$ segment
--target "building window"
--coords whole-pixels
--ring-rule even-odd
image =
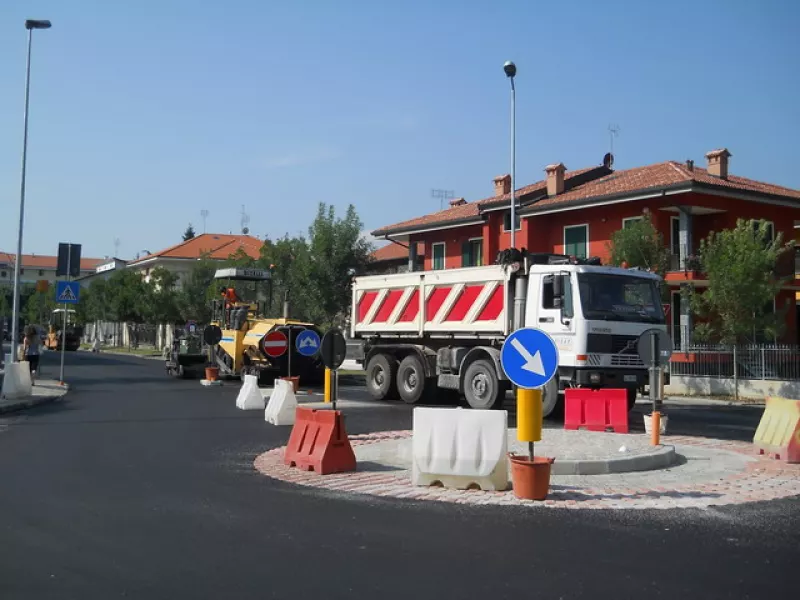
[[[25,273],[25,269],[23,268],[20,269],[20,274],[24,274]]]
[[[671,245],[671,254],[675,256],[680,256],[680,217],[672,216],[671,219],[671,239],[670,237]]]
[[[433,243],[432,246],[432,266],[433,270],[441,270],[445,268],[445,243]]]
[[[640,222],[644,219],[643,218],[642,216],[638,216],[634,217],[624,218],[623,217],[622,222],[623,229],[627,228],[631,226],[636,223]]]
[[[503,229],[505,233],[511,231],[511,214],[510,210],[504,213],[503,224]],[[518,231],[521,230],[521,219],[520,215],[517,210],[515,213],[515,221],[516,227],[514,228]]]
[[[770,221],[758,220],[752,220],[752,226],[754,234],[758,232],[762,224],[766,223],[766,233],[764,241],[766,245],[767,244],[771,243],[775,238],[774,224]]]
[[[44,276],[44,270],[39,270],[38,273],[39,276]]]
[[[588,254],[588,239],[589,235],[588,225],[564,226],[564,254],[570,256],[574,256],[578,258],[587,258]]]
[[[1,271],[0,273],[0,277],[4,278],[7,277],[7,272],[5,271]]]
[[[468,267],[483,266],[483,247],[482,238],[475,238],[464,242],[462,249],[462,267]]]

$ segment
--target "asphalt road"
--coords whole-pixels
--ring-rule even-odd
[[[68,355],[67,378],[74,386],[66,401],[0,420],[0,599],[208,598],[601,598],[760,598],[793,596],[800,534],[800,500],[708,510],[599,512],[472,507],[348,496],[294,487],[257,474],[251,464],[257,454],[286,442],[288,429],[264,425],[262,413],[238,411],[233,404],[238,386],[203,388],[195,381],[168,380],[159,362],[84,353]],[[671,413],[681,427],[698,428],[710,417],[728,427],[712,431],[737,436],[757,418],[754,410],[686,406]],[[348,431],[353,433],[410,427],[410,408],[400,404],[375,406],[367,403],[348,411]],[[55,356],[44,360],[44,375],[55,372]]]

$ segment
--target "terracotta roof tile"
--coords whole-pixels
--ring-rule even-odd
[[[396,243],[390,243],[379,248],[372,253],[372,259],[379,262],[384,261],[399,260],[408,258],[408,249],[406,246]],[[418,243],[417,250],[418,256],[422,256],[424,253],[424,243]]]
[[[667,161],[620,171],[609,172],[601,167],[593,167],[566,172],[565,177],[565,192],[551,198],[542,198],[526,207],[525,196],[532,200],[546,193],[546,180],[516,189],[515,196],[521,200],[523,212],[532,212],[559,204],[589,202],[602,199],[683,184],[690,185],[695,183],[721,189],[779,196],[800,201],[800,191],[732,175],[722,179],[709,174],[705,168],[695,167],[690,171],[682,162]],[[375,231],[375,235],[382,235],[414,229],[457,223],[471,218],[478,219],[485,210],[498,209],[510,202],[510,193],[499,197],[490,197],[385,227]]]
[[[534,212],[541,208],[567,203],[586,201],[662,188],[675,185],[698,183],[722,188],[783,196],[800,200],[800,191],[730,175],[727,179],[721,179],[709,174],[705,169],[697,167],[690,171],[685,165],[674,161],[667,161],[662,163],[618,171],[606,176],[584,184],[572,190],[554,197],[542,199],[528,209]]]
[[[420,217],[384,227],[374,231],[373,235],[379,236],[398,230],[405,230],[461,221],[472,218],[478,219],[483,210],[491,208],[495,209],[505,204],[510,205],[511,194],[507,193],[500,196],[492,196],[480,200],[459,205]],[[518,200],[535,193],[544,193],[546,189],[546,181],[542,180],[535,183],[519,188],[515,192],[515,196]],[[572,178],[586,173],[598,167],[591,167],[565,172],[565,182],[569,182]]]
[[[40,269],[57,269],[57,256],[29,254],[22,254],[23,258],[21,268]],[[88,271],[94,270],[99,264],[103,263],[105,259],[88,258],[81,258],[81,270]],[[0,264],[11,266],[15,260],[15,254],[6,252],[0,252]]]
[[[263,241],[255,237],[247,235],[215,234],[205,233],[160,251],[143,257],[128,264],[134,265],[145,260],[156,258],[197,259],[208,253],[209,259],[222,260],[227,259],[241,248],[249,256],[255,259],[259,258],[261,249],[263,245]]]

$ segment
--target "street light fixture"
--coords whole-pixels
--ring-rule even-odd
[[[25,20],[25,27],[28,31],[24,116],[23,150],[22,155],[20,193],[19,221],[17,247],[14,271],[12,322],[11,362],[18,362],[17,347],[19,335],[20,285],[23,235],[25,194],[27,147],[30,80],[30,73],[32,38],[33,29],[49,29],[52,23],[48,20]]]
[[[516,65],[511,61],[506,61],[503,66],[505,74],[509,78],[511,86],[511,177],[510,194],[511,198],[510,221],[510,244],[511,248],[516,248],[516,212],[515,189],[516,178],[515,177],[515,85],[514,80],[517,70]]]

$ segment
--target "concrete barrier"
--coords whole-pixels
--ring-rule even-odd
[[[767,454],[777,459],[792,463],[800,463],[800,400],[796,400],[776,397],[769,397],[767,401],[762,417],[753,439],[754,445],[759,449],[761,454]]]
[[[507,412],[496,410],[466,410],[459,408],[416,408],[413,412],[412,465],[412,484],[419,485],[441,484],[446,487],[461,489],[477,487],[483,490],[506,490],[508,485],[507,436]]]
[[[273,391],[266,406],[265,413],[265,421],[274,425],[280,426],[285,425],[294,425],[297,402],[292,383],[286,380],[276,379]]]
[[[7,399],[18,399],[32,395],[32,384],[30,374],[30,368],[28,362],[23,362],[14,363],[6,363],[4,373],[1,396]]]
[[[236,407],[243,410],[265,410],[265,401],[261,394],[258,384],[258,377],[253,375],[245,375],[245,380],[236,399]]]

